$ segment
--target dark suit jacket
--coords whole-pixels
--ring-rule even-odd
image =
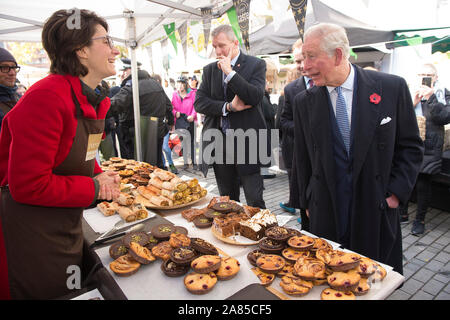
[[[225,101],[231,102],[236,94],[247,104],[254,107],[240,112],[232,112],[228,114],[231,129],[242,129],[245,131],[248,129],[266,129],[265,121],[262,113],[261,104],[264,95],[265,83],[266,65],[264,60],[254,57],[246,55],[242,51],[233,69],[237,72],[228,83],[227,88],[227,97],[224,97],[223,80],[223,73],[217,66],[216,61],[204,67],[201,84],[196,94],[196,99],[194,105],[196,112],[206,115],[205,117],[202,134],[202,151],[210,150],[209,145],[215,141],[205,138],[205,132],[211,129],[216,129],[220,131],[222,109]],[[244,164],[237,165],[238,175],[246,175],[258,172],[260,168],[260,164]],[[213,163],[212,159],[202,157],[200,165],[201,170],[206,177],[208,169],[208,165]],[[245,149],[246,155],[246,159],[249,159],[249,149],[247,143]]]
[[[282,132],[282,136],[283,136],[281,144],[283,158],[286,168],[292,168],[293,149],[294,137],[294,126],[292,105],[294,101],[295,96],[306,89],[305,81],[303,76],[302,76],[285,86],[284,90],[285,100],[285,104],[283,110],[281,114],[280,125]]]
[[[351,133],[352,137],[351,146],[353,162],[348,169],[352,171],[352,197],[349,224],[349,249],[390,265],[402,271],[401,234],[398,209],[389,209],[385,200],[390,192],[399,198],[401,205],[406,203],[415,184],[423,156],[423,144],[420,138],[416,119],[409,90],[403,78],[379,72],[367,71],[356,66],[357,84],[353,104]],[[294,128],[295,136],[293,169],[296,173],[299,192],[299,205],[303,208],[308,208],[310,212],[310,231],[316,235],[337,241],[340,220],[337,215],[336,196],[335,160],[333,153],[329,95],[326,87],[314,87],[297,95],[294,102]],[[382,98],[378,104],[370,102],[370,96],[375,93]],[[380,124],[388,117],[392,119],[386,123]]]

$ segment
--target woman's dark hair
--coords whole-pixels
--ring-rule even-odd
[[[96,26],[101,25],[108,32],[108,25],[106,21],[95,13],[91,11],[82,9],[73,9],[69,10],[63,9],[54,12],[50,18],[45,22],[42,33],[42,43],[51,61],[50,72],[56,74],[69,74],[73,76],[84,76],[88,74],[88,70],[80,61],[75,51],[91,44],[91,39],[96,31]]]

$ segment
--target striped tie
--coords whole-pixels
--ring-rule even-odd
[[[335,89],[337,93],[336,108],[336,117],[337,123],[341,133],[347,152],[349,152],[350,144],[350,128],[345,99],[342,93],[342,87],[336,87]]]

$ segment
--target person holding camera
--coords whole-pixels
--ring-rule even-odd
[[[417,211],[411,232],[414,235],[419,236],[423,234],[425,230],[425,216],[431,200],[432,184],[433,177],[441,172],[443,147],[445,131],[443,126],[450,122],[450,110],[447,108],[450,104],[450,92],[446,89],[441,87],[437,81],[438,77],[436,67],[430,63],[426,63],[421,68],[418,74],[421,84],[412,96],[416,116],[425,118],[425,137],[424,144],[425,148],[423,161],[416,184],[417,202]],[[408,205],[406,204],[402,209],[402,214],[401,219],[402,223],[408,222]]]

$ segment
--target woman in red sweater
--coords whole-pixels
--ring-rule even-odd
[[[50,75],[33,85],[10,113],[4,118],[0,136],[0,180],[1,192],[0,215],[0,299],[46,299],[59,297],[70,292],[67,283],[69,266],[82,266],[83,235],[81,225],[83,208],[87,207],[99,199],[112,200],[118,196],[120,178],[115,174],[103,173],[95,159],[96,152],[104,131],[104,119],[110,105],[106,87],[100,84],[104,78],[115,74],[115,58],[118,52],[107,33],[108,27],[106,21],[89,10],[58,10],[45,23],[42,34],[43,45],[51,61]],[[80,25],[72,23],[78,20]],[[79,15],[76,20],[73,15]]]

